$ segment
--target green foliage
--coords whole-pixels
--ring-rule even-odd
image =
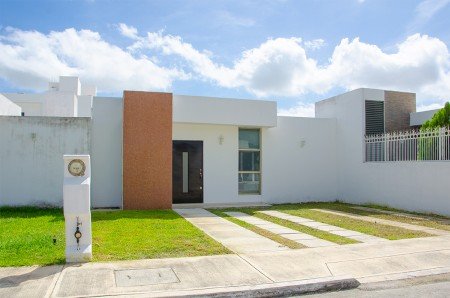
[[[444,107],[435,113],[432,118],[427,121],[422,125],[421,130],[437,128],[443,127],[450,126],[450,102],[447,102]]]

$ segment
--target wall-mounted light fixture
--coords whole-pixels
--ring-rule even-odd
[[[224,136],[222,135],[220,135],[218,139],[219,140],[219,144],[222,145],[224,141]]]
[[[303,148],[306,144],[306,140],[303,138],[301,138],[300,141],[300,148]]]

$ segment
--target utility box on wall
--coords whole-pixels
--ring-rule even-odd
[[[70,263],[77,262],[86,262],[92,260],[92,238],[90,202],[90,180],[91,176],[90,155],[64,155],[64,176],[63,197],[65,224],[66,247],[65,252],[66,258],[66,262]]]

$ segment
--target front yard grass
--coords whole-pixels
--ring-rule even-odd
[[[420,225],[432,228],[450,231],[450,218],[444,216],[433,214],[425,214],[421,213],[404,211],[389,207],[371,204],[363,205],[363,206],[376,209],[406,214],[410,214],[412,217],[401,216],[403,215],[388,214],[372,211],[364,211],[359,209],[349,208],[353,211],[347,211],[350,212],[358,212],[357,214],[375,217],[378,218],[391,220],[398,221],[410,224]]]
[[[221,210],[215,209],[208,210],[220,216],[220,212],[221,213],[228,211],[233,211],[242,212],[285,227],[304,233],[311,235],[315,237],[330,241],[339,244],[348,244],[357,243],[359,242],[345,237],[333,234],[328,232],[315,229],[302,225],[282,219],[271,216],[259,212],[257,211],[264,210],[270,210],[267,208],[261,208],[255,207],[253,208],[235,208],[219,209]],[[227,218],[232,222],[235,218],[228,216]],[[284,238],[277,235],[279,237]]]
[[[230,253],[226,248],[199,230],[176,213],[171,210],[153,211],[92,211],[93,247],[94,261],[103,261],[167,257],[184,257]],[[40,265],[60,264],[65,262],[64,250],[65,246],[63,213],[61,209],[43,209],[27,207],[12,208],[2,207],[0,211],[0,267],[11,266]],[[53,238],[57,240],[53,244]]]
[[[273,206],[273,209],[293,215],[307,218],[346,229],[357,231],[362,233],[392,240],[431,236],[430,234],[419,231],[414,231],[398,227],[349,218],[348,217],[312,210],[310,209],[328,209],[347,212],[350,210],[355,210],[357,209],[347,208],[346,204],[334,202],[330,203],[313,203],[291,204],[279,205]]]

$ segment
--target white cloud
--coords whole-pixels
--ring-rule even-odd
[[[0,77],[22,87],[37,89],[43,88],[47,82],[61,75],[77,75],[84,81],[96,84],[100,90],[112,92],[127,89],[135,89],[144,90],[155,89],[164,90],[170,87],[173,79],[186,79],[187,75],[182,71],[175,68],[168,68],[159,66],[143,55],[136,57],[124,50],[103,40],[98,33],[88,30],[81,30],[69,29],[59,32],[53,31],[48,34],[44,34],[34,31],[24,31],[8,27],[4,35],[0,35]]]
[[[304,43],[306,48],[313,49],[311,50],[316,50],[322,48],[324,45],[325,47],[325,41],[322,39],[316,39],[308,41],[307,41]]]
[[[285,116],[306,117],[314,117],[315,115],[315,105],[311,103],[306,103],[298,102],[295,106],[290,108],[284,109],[279,109],[278,111],[278,115],[281,116]]]
[[[417,112],[424,111],[439,109],[443,108],[444,104],[437,103],[434,103],[426,105],[421,105],[417,106]]]
[[[136,28],[132,26],[129,26],[123,23],[119,23],[118,26],[120,33],[124,36],[129,38],[136,39],[138,38],[138,32]]]
[[[261,97],[293,97],[307,93],[325,94],[334,88],[350,89],[364,87],[417,92],[419,105],[428,105],[450,99],[450,54],[446,45],[440,39],[418,34],[412,35],[397,45],[393,53],[386,53],[376,45],[365,43],[358,38],[341,40],[326,63],[320,64],[308,55],[306,49],[308,45],[298,37],[269,39],[258,46],[244,51],[231,65],[224,65],[216,62],[213,53],[207,50],[199,50],[179,36],[166,34],[162,31],[140,35],[136,28],[121,23],[117,26],[121,34],[130,38],[132,44],[125,50],[103,40],[98,33],[88,30],[77,31],[72,29],[47,34],[8,28],[0,38],[0,77],[24,87],[44,86],[45,82],[60,75],[76,75],[99,86],[99,90],[118,91],[123,89],[162,90],[169,88],[174,80],[199,79],[226,88],[240,88]],[[307,111],[308,107],[300,104],[297,108],[280,111],[299,115]],[[322,41],[315,40],[316,45],[321,45]]]
[[[409,31],[415,31],[429,21],[433,16],[450,3],[450,0],[424,0],[417,5],[415,9],[415,14],[414,18],[408,27]]]
[[[180,36],[165,35],[161,32],[149,33],[147,37],[134,45],[138,49],[143,50],[147,49],[158,50],[165,55],[174,55],[186,61],[192,71],[203,79],[210,80],[223,87],[232,88],[243,88],[258,96],[294,96],[310,92],[322,94],[335,87],[341,87],[348,89],[367,87],[418,92],[419,98],[434,97],[441,99],[450,99],[450,55],[447,47],[440,39],[418,34],[412,35],[397,45],[395,53],[385,53],[378,46],[362,42],[357,38],[350,40],[345,38],[335,48],[329,62],[323,65],[318,65],[317,61],[308,56],[300,38],[282,38],[270,39],[255,48],[247,50],[229,67],[215,63],[210,57],[209,53],[199,51],[190,44],[183,41]]]

